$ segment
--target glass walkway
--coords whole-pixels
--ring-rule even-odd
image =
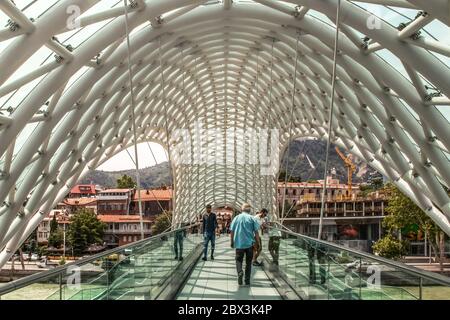
[[[202,237],[191,226],[158,235],[138,242],[114,249],[27,277],[0,286],[0,298],[6,300],[34,299],[45,300],[150,300],[173,299],[188,300],[225,299],[256,300],[300,299],[309,300],[395,300],[450,299],[450,278],[433,273],[424,271],[400,263],[346,248],[291,232],[278,225],[282,233],[279,251],[279,264],[275,265],[266,249],[268,241],[267,236],[263,237],[262,267],[252,267],[251,286],[238,286],[234,261],[234,251],[229,245],[229,235],[223,235],[216,240],[215,260],[201,261]],[[184,258],[181,262],[175,258],[173,245],[175,233],[183,232]]]
[[[263,300],[281,299],[280,295],[273,286],[271,281],[268,276],[261,267],[253,267],[252,271],[251,286],[239,286],[237,282],[236,271],[234,256],[234,249],[230,248],[230,240],[229,236],[223,235],[216,241],[215,260],[213,261],[209,260],[205,262],[200,259],[177,298],[183,300],[195,300],[200,299],[204,300],[215,299],[225,300],[228,299],[248,300],[265,299]]]

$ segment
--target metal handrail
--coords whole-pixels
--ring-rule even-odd
[[[96,260],[105,256],[108,256],[115,253],[123,251],[125,249],[137,246],[151,242],[157,239],[174,233],[181,230],[185,230],[193,227],[200,224],[198,223],[194,223],[187,226],[174,230],[166,232],[144,239],[119,247],[112,249],[81,259],[77,260],[51,270],[42,272],[19,279],[15,280],[4,285],[0,287],[0,296],[29,285],[42,279],[47,279],[53,276],[59,275],[68,268],[72,266],[78,266],[86,264]]]
[[[311,241],[322,244],[329,247],[348,252],[354,255],[376,261],[389,266],[400,269],[405,272],[419,277],[434,281],[446,286],[450,286],[450,278],[442,275],[427,271],[422,270],[415,267],[406,265],[389,259],[373,255],[363,252],[344,247],[336,244],[314,238],[300,234],[294,232],[290,230],[285,226],[277,222],[274,223],[283,228],[279,231],[281,231],[296,237],[302,238],[306,240]],[[268,226],[270,228],[274,227]]]

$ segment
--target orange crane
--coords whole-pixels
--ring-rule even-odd
[[[352,193],[352,177],[353,173],[356,169],[356,168],[355,164],[351,161],[351,158],[344,155],[338,148],[339,147],[335,147],[336,152],[337,152],[340,157],[344,162],[348,172],[348,196],[351,197]]]

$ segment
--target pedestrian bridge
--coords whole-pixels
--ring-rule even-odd
[[[279,251],[279,264],[275,265],[267,251],[267,237],[263,236],[263,266],[252,268],[251,286],[238,286],[234,258],[234,249],[230,248],[229,235],[221,235],[216,242],[215,260],[201,261],[202,236],[191,232],[196,228],[186,227],[187,234],[183,242],[184,248],[182,261],[174,259],[174,230],[125,246],[114,249],[0,286],[0,299],[80,300],[155,300],[168,299],[191,300],[231,299],[252,300],[394,300],[450,299],[450,278],[420,270],[403,264],[293,233],[279,226],[282,236]]]
[[[1,0],[0,6],[0,39],[0,267],[7,262],[47,215],[86,174],[120,152],[134,146],[137,190],[141,189],[137,143],[159,142],[167,151],[172,177],[175,222],[191,223],[207,204],[240,207],[244,202],[277,213],[277,186],[281,158],[295,138],[311,138],[325,140],[351,153],[385,176],[410,198],[446,233],[450,236],[450,168],[449,100],[450,94],[450,60],[448,2],[423,0],[284,0],[162,0],[100,1],[96,0],[22,1]]]

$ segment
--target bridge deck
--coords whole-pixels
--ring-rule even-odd
[[[200,260],[194,268],[190,277],[178,296],[179,301],[180,300],[241,299],[258,300],[262,299],[267,300],[278,300],[282,299],[261,267],[252,267],[251,286],[238,286],[235,264],[235,256],[234,249],[230,248],[229,243],[229,236],[222,235],[220,238],[216,238],[215,260],[204,261]]]

